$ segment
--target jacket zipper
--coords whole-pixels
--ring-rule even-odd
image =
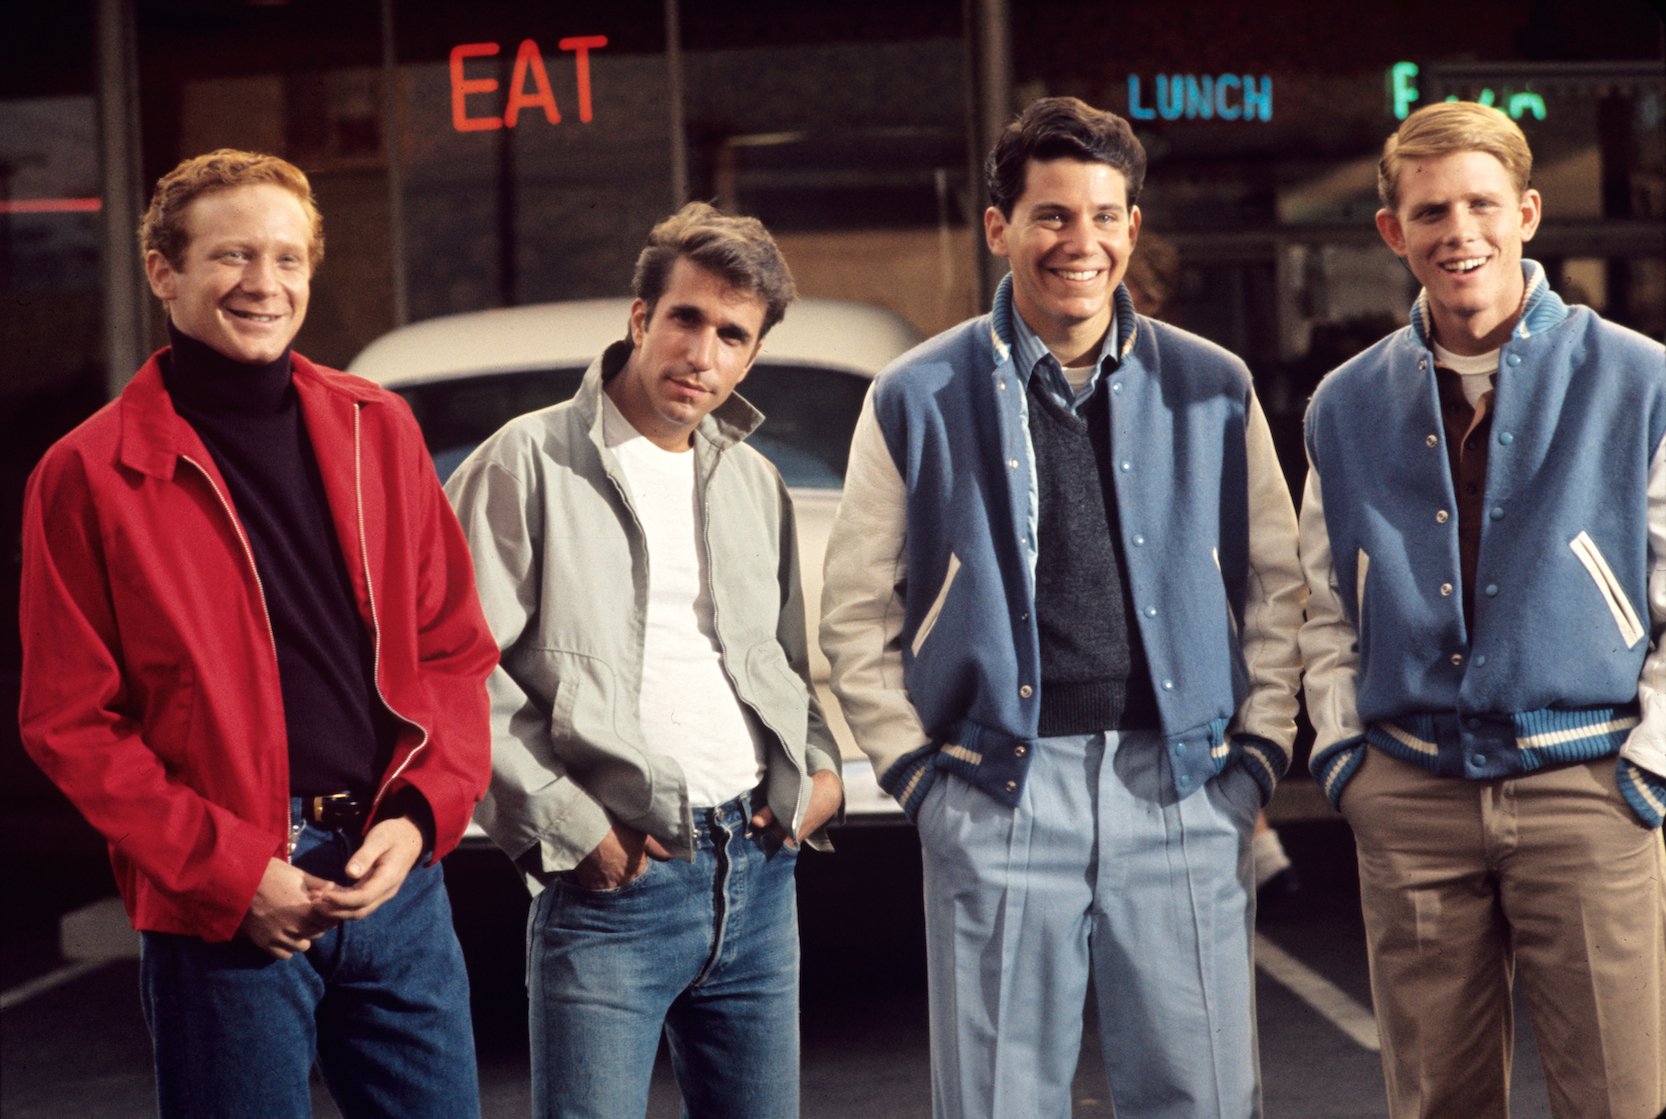
[[[722,651],[721,663],[737,699],[770,733],[790,764],[794,762],[787,746],[787,739],[754,703],[748,701],[742,694],[729,663],[729,652],[723,634],[717,597],[714,592],[712,596],[713,628]],[[700,545],[704,553],[705,567],[710,579],[713,568],[709,536],[710,516],[710,490],[711,480],[719,466],[722,451],[715,452],[711,471],[704,481],[700,478],[698,458],[696,461],[696,484],[699,488],[701,503]],[[787,826],[788,833],[796,838],[805,803],[802,793],[794,805],[794,817]],[[802,765],[794,764],[801,777],[806,776],[807,761]],[[751,832],[749,816],[744,830]],[[768,782],[766,760],[766,787]]]
[[[427,745],[430,737],[426,727],[398,711],[387,699],[380,681],[380,630],[365,525],[362,474],[361,405],[354,404],[354,464],[355,500],[359,547],[371,619],[373,659],[373,682],[378,698],[387,710],[397,718],[420,732],[421,738],[396,768],[386,776],[378,789],[366,818],[366,828],[370,826],[388,789]]]
[[[645,671],[646,644],[647,580],[652,561],[648,553],[646,531],[635,508],[626,483],[619,478],[605,460],[602,461],[602,472],[619,497],[640,540],[644,561],[644,595],[642,603],[643,639],[637,646],[636,680],[639,692]]]
[[[266,625],[274,666],[277,660],[276,640],[263,585],[251,546],[229,500],[221,491],[205,467],[187,454],[181,454],[181,459],[192,466],[203,478],[219,502],[238,539],[250,571],[254,578],[262,614]],[[293,828],[289,820],[290,806],[287,789],[281,799],[282,805],[280,816],[285,822],[285,858],[287,862],[293,850],[294,840]]]

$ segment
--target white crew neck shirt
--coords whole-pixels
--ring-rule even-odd
[[[1456,354],[1444,348],[1436,341],[1433,346],[1437,365],[1451,370],[1459,375],[1461,387],[1470,406],[1475,407],[1483,395],[1493,387],[1492,377],[1499,369],[1499,349],[1495,348],[1485,354],[1470,356]]]
[[[697,508],[694,451],[666,451],[638,432],[604,392],[603,439],[624,473],[630,498],[646,538],[648,558],[648,596],[639,715],[648,751],[675,759],[683,769],[691,807],[718,806],[757,787],[764,773],[765,740],[751,712],[742,704],[725,669],[715,629],[706,550],[701,546],[702,518]]]

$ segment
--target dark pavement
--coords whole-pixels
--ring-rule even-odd
[[[0,1114],[10,1119],[102,1119],[151,1113],[149,1047],[138,1004],[136,938],[121,920],[101,846],[84,826],[47,800],[39,809],[9,813],[0,823],[9,856],[5,870],[8,904],[0,941]],[[918,847],[909,831],[893,827],[846,827],[837,836],[837,856],[808,856],[799,868],[804,950],[803,1093],[805,1119],[915,1119],[930,1116]],[[1263,946],[1258,991],[1266,1113],[1269,1119],[1363,1119],[1385,1115],[1378,1055],[1361,1041],[1370,1042],[1366,969],[1351,838],[1338,817],[1314,809],[1294,781],[1288,792],[1299,808],[1279,828],[1304,883],[1300,894],[1263,906],[1259,921]],[[485,1116],[514,1116],[528,1113],[525,1000],[521,982],[525,897],[506,860],[490,850],[462,851],[446,863],[458,926],[470,963]],[[1548,1107],[1525,1019],[1518,1036],[1516,1118],[1548,1117]],[[1078,1116],[1112,1116],[1090,1017],[1076,1093]],[[649,1116],[676,1116],[678,1095],[663,1058],[657,1071]],[[315,1094],[320,1117],[338,1114],[321,1088]]]

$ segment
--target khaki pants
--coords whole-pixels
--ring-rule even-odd
[[[1666,859],[1660,833],[1639,824],[1616,788],[1613,758],[1505,779],[1472,781],[1438,777],[1372,748],[1347,786],[1340,806],[1356,835],[1373,998],[1380,1032],[1391,1119],[1506,1119],[1513,1036],[1511,985],[1518,966],[1554,1112],[1558,1119],[1651,1119],[1666,1105]]]

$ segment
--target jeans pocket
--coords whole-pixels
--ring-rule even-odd
[[[786,835],[777,827],[772,826],[765,828],[755,829],[750,832],[750,840],[767,862],[782,857],[795,860],[801,852],[802,844],[789,841]]]
[[[610,887],[590,887],[581,882],[573,870],[562,872],[553,881],[570,894],[597,899],[604,899],[622,896],[640,889],[647,884],[647,880],[661,861],[650,857],[645,860],[645,865],[637,875],[619,885]]]

